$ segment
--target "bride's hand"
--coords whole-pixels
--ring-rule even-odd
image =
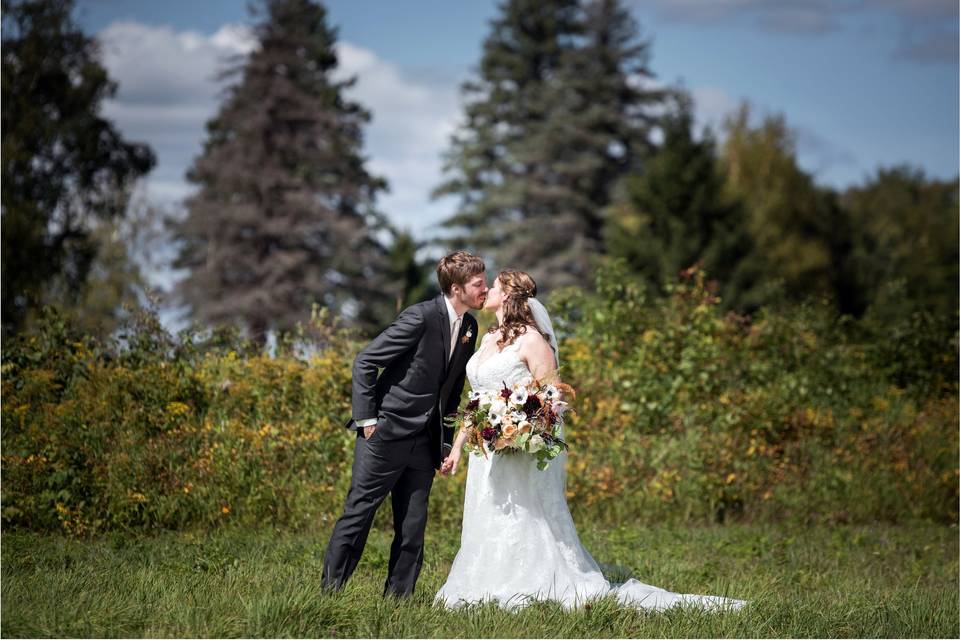
[[[442,462],[440,472],[444,475],[455,475],[460,459],[460,451],[452,451]]]

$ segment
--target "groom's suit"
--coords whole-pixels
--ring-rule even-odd
[[[388,493],[392,494],[394,535],[384,593],[406,596],[412,594],[423,560],[423,543],[429,494],[435,472],[452,446],[452,428],[442,424],[442,417],[456,413],[464,384],[466,362],[473,353],[477,335],[477,321],[468,313],[463,314],[458,335],[452,345],[448,305],[443,295],[408,307],[354,359],[352,393],[352,416],[345,426],[357,432],[350,486],[343,513],[334,528],[325,556],[322,581],[325,586],[339,588],[349,579],[360,558],[375,512]],[[367,440],[357,423],[376,418],[376,430]]]

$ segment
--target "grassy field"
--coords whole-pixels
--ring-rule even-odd
[[[381,594],[391,535],[372,531],[364,557],[348,587],[340,594],[322,593],[318,586],[328,529],[312,533],[225,531],[214,533],[173,533],[145,539],[118,535],[83,541],[12,531],[2,536],[2,637],[46,636],[249,637],[738,637],[957,637],[960,633],[958,598],[958,533],[956,527],[924,525],[787,528],[770,525],[732,525],[710,528],[623,528],[615,530],[581,529],[581,539],[614,578],[628,572],[640,580],[675,591],[727,595],[752,601],[743,611],[713,614],[695,610],[637,612],[603,599],[588,609],[565,613],[556,603],[537,604],[512,615],[489,605],[452,613],[431,604],[457,550],[458,535],[428,530],[426,558],[415,596],[407,602],[382,599]]]

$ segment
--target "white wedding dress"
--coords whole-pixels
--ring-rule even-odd
[[[563,451],[544,471],[538,471],[534,457],[526,454],[488,455],[469,454],[461,542],[447,579],[435,598],[450,608],[483,601],[494,601],[507,610],[517,609],[535,600],[553,599],[569,609],[597,597],[613,595],[623,603],[643,609],[661,610],[677,605],[738,609],[747,601],[716,596],[675,593],[631,579],[623,584],[613,585],[605,579],[596,561],[581,544],[566,502],[565,489],[567,453]],[[515,343],[492,355],[481,356],[485,349],[480,347],[467,363],[466,372],[472,388],[477,391],[502,389],[503,384],[512,385],[529,376],[531,372],[517,354],[519,344]]]

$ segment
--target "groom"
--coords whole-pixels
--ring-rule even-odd
[[[339,589],[346,583],[360,559],[376,509],[390,492],[395,529],[383,595],[411,596],[423,561],[423,543],[429,494],[435,473],[452,447],[452,429],[442,424],[442,418],[456,412],[464,384],[466,362],[473,353],[478,333],[476,319],[465,310],[482,308],[487,292],[484,261],[462,250],[444,257],[438,264],[437,275],[442,294],[407,308],[354,359],[352,393],[352,417],[345,426],[357,432],[350,487],[342,515],[335,525],[326,551],[322,580],[323,587]]]

